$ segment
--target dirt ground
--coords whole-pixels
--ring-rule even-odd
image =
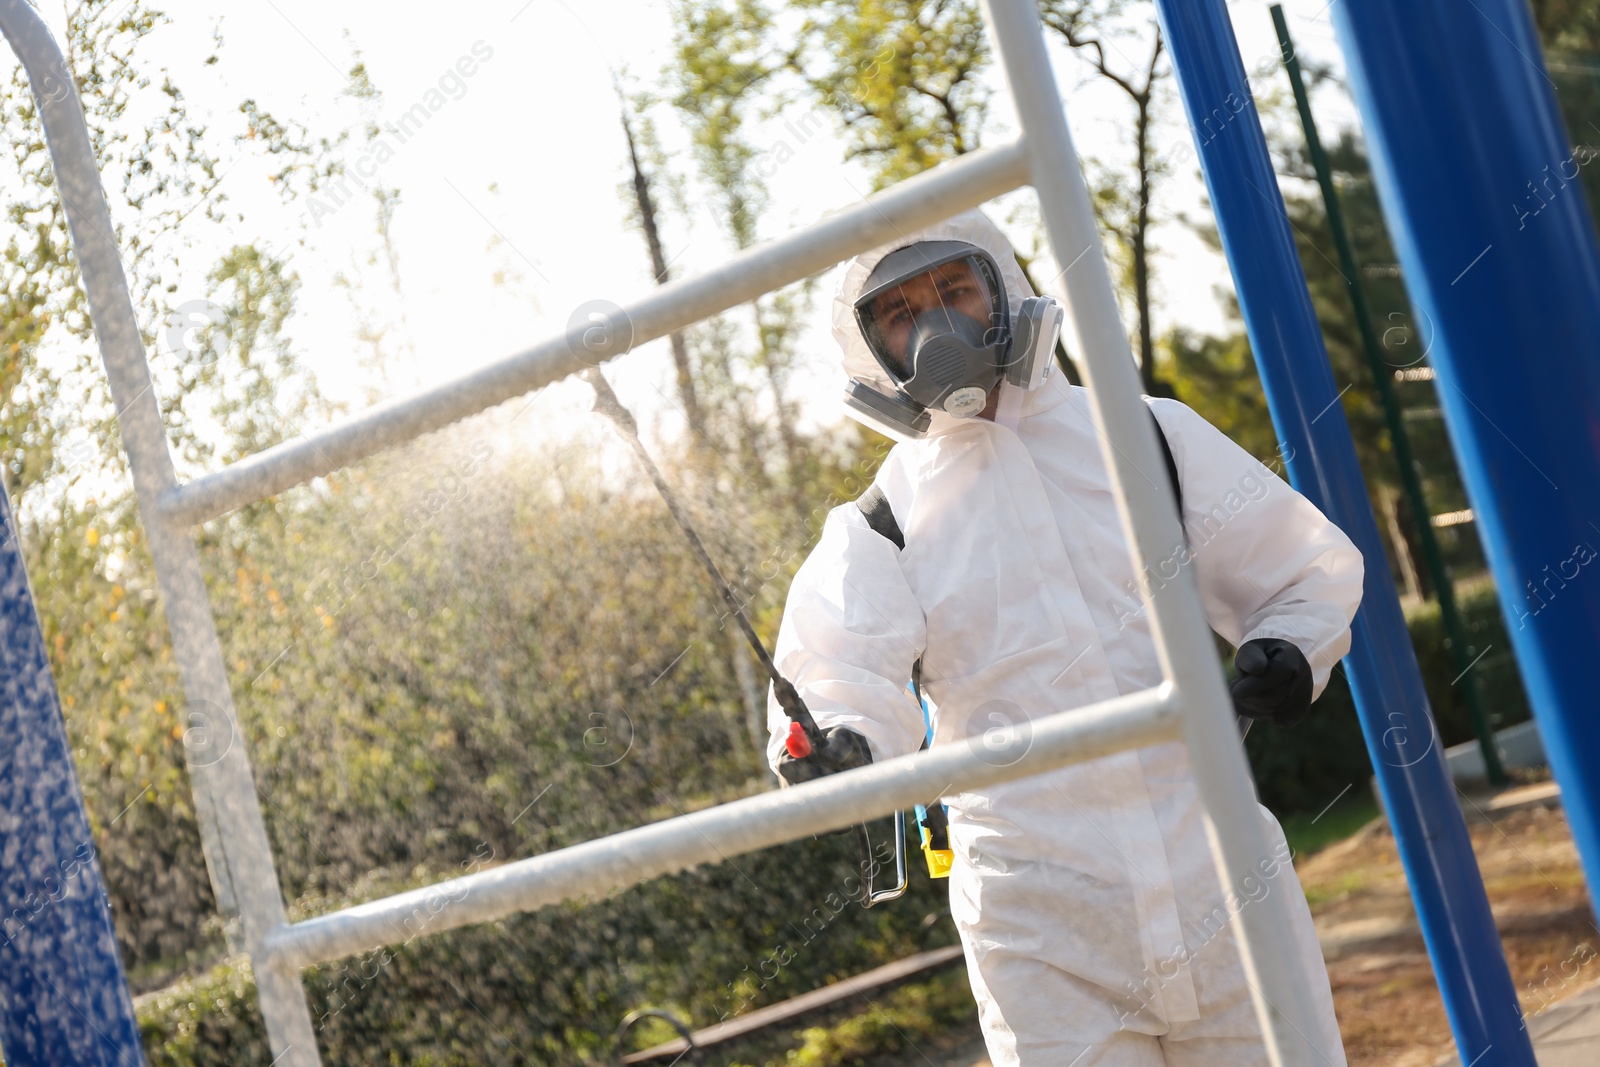
[[[1322,940],[1350,1067],[1430,1067],[1454,1048],[1391,834],[1381,822],[1303,860],[1298,867]],[[1600,930],[1594,925],[1573,841],[1560,808],[1538,808],[1473,822],[1469,829],[1525,1015],[1531,1017],[1600,977]],[[917,1063],[937,1063],[939,1067],[987,1067],[989,1062],[975,1034],[917,1058]]]
[[[1392,836],[1378,824],[1307,859],[1299,869],[1324,947],[1341,1030],[1351,1067],[1425,1067],[1453,1050],[1447,1021],[1415,918]],[[1563,813],[1554,807],[1510,813],[1472,824],[1469,830],[1525,1016],[1533,1016],[1600,976],[1600,931],[1594,925],[1578,859]]]

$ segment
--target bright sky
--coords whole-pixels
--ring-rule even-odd
[[[402,192],[393,227],[401,298],[382,259],[368,260],[376,245],[371,196],[286,209],[265,178],[269,166],[219,136],[212,148],[223,156],[223,193],[248,215],[249,238],[287,258],[304,283],[293,335],[327,391],[360,407],[373,395],[396,395],[453,376],[563,330],[574,307],[599,297],[625,304],[652,285],[642,237],[627,227],[618,187],[628,173],[610,71],[625,71],[632,87],[650,88],[670,56],[669,0],[522,0],[449,6],[363,3],[355,0],[253,0],[220,8],[197,0],[168,0],[171,22],[149,41],[147,54],[170,67],[194,118],[229,132],[239,129],[238,102],[252,97],[274,115],[330,136],[372,117],[391,125],[417,102],[445,103],[405,139],[383,135],[393,154],[367,168],[372,180]],[[861,170],[841,164],[842,148],[829,127],[803,141],[775,121],[754,138],[771,153],[786,145],[794,158],[769,168],[773,209],[762,221],[769,238],[857,200],[870,185]],[[1223,327],[1215,286],[1226,279],[1225,267],[1179,222],[1155,232],[1159,330],[1178,323],[1215,332]],[[1082,153],[1111,162],[1127,161],[1125,102],[1051,41],[1071,123]],[[831,277],[818,290],[797,385],[811,417],[826,424],[840,417],[835,351],[826,329]],[[1288,92],[1266,3],[1251,0],[1230,5],[1244,61],[1259,97]],[[673,213],[666,226],[667,253],[678,276],[713,266],[731,250],[713,220],[702,212],[687,221]],[[657,342],[612,365],[624,401],[658,411],[666,391],[666,342]],[[1303,60],[1342,69],[1324,1],[1286,3]],[[222,250],[221,235],[196,233],[198,242],[168,274],[182,279],[178,298],[205,300],[204,273]],[[1203,189],[1191,156],[1157,196],[1163,214],[1204,218]],[[363,320],[389,328],[393,378],[379,382],[358,336]],[[375,114],[341,92],[358,49],[383,97]],[[558,428],[588,403],[586,388],[554,389],[543,426]],[[1326,139],[1353,111],[1334,88],[1316,96]],[[996,93],[987,144],[998,143],[1016,129],[1004,91]],[[1174,96],[1158,141],[1164,156],[1188,135]],[[683,144],[684,132],[667,122],[660,131],[669,148]],[[227,43],[215,65],[205,66],[217,28]],[[1002,220],[1010,209],[1033,198],[1024,190],[995,210]],[[357,280],[354,292],[334,285],[340,272]],[[1130,59],[1142,59],[1146,46],[1128,45]],[[304,247],[294,239],[302,222],[308,227]],[[346,160],[361,156],[359,132]],[[690,171],[685,151],[671,156]]]

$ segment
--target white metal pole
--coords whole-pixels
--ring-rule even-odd
[[[266,945],[274,958],[295,967],[340,958],[388,944],[574,899],[595,899],[646,880],[893,813],[937,795],[979,789],[1129,749],[1178,739],[1179,725],[1170,686],[1165,685],[1034,720],[1027,728],[965,744],[949,744],[790,788],[766,792],[300,922],[278,930]]]
[[[162,518],[155,501],[177,483],[113,229],[72,74],[47,27],[26,0],[0,0],[0,27],[27,70],[40,114],[97,338],[103,356],[188,703],[187,753],[208,863],[220,908],[237,905],[246,947],[256,957],[268,932],[285,923],[284,908],[242,734],[235,712],[194,541],[187,528]],[[279,1067],[316,1067],[319,1061],[309,1013],[297,974],[257,966],[256,975],[262,1010]]]
[[[828,268],[849,257],[946,218],[1025,184],[1026,165],[1020,145],[1008,144],[966,155],[870,196],[791,234],[740,252],[712,270],[656,287],[630,305],[597,311],[602,320],[573,322],[568,332],[418,394],[379,404],[332,426],[311,431],[173,489],[162,497],[161,507],[186,525],[204,521],[337,469],[605,361],[641,345]]]
[[[1066,267],[1066,291],[1105,457],[1142,590],[1149,603],[1153,638],[1166,676],[1176,687],[1192,769],[1207,813],[1207,828],[1223,887],[1254,885],[1261,879],[1257,865],[1273,856],[1192,569],[1181,567],[1178,579],[1152,589],[1147,567],[1169,558],[1185,542],[1162,458],[1140,395],[1140,383],[1085,183],[1046,50],[1042,23],[1033,0],[985,0],[988,18],[1020,118],[1032,184],[1037,192],[1054,255]],[[1314,1065],[1321,1058],[1310,1040],[1318,1031],[1304,968],[1297,959],[1286,894],[1273,893],[1233,914],[1245,968],[1274,1065]]]

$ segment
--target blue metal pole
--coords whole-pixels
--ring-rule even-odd
[[[1366,563],[1363,603],[1354,623],[1352,650],[1344,661],[1368,746],[1462,1062],[1475,1063],[1492,1049],[1494,1064],[1534,1066],[1533,1053],[1445,761],[1336,387],[1224,0],[1156,0],[1255,359],[1293,484],[1350,535]]]
[[[8,1067],[59,1067],[64,1064],[139,1067],[145,1063],[134,1012],[119,958],[110,915],[39,624],[25,574],[15,522],[4,488],[0,485],[0,1048]]]
[[[1598,156],[1589,129],[1576,150],[1563,127],[1526,0],[1416,0],[1403,4],[1342,0],[1334,14],[1367,135],[1381,201],[1416,307],[1433,332],[1432,356],[1442,405],[1507,618],[1507,623],[1590,887],[1600,886],[1600,716],[1596,716],[1596,640],[1600,627],[1600,451],[1600,251],[1578,174]]]

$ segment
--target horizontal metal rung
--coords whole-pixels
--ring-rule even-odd
[[[1020,142],[974,152],[896,185],[783,238],[744,251],[708,273],[660,286],[598,326],[587,321],[570,326],[568,332],[462,377],[410,397],[379,404],[347,420],[262,451],[228,467],[168,490],[159,500],[163,514],[187,524],[199,523],[275,494],[539,388],[826,269],[847,258],[944,219],[1027,183],[1026,157]]]
[[[271,959],[299,967],[344,957],[386,945],[580,898],[594,899],[660,876],[876,818],[935,798],[1033,775],[1124,750],[1178,738],[1181,728],[1170,682],[1160,686],[955,743],[792,788],[778,790],[641,827],[279,928],[267,936],[262,949]]]

